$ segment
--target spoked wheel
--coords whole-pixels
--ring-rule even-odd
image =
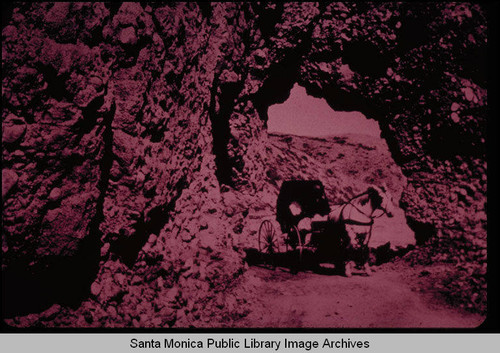
[[[258,240],[259,248],[260,253],[265,254],[274,254],[279,253],[279,249],[278,238],[277,234],[272,224],[269,220],[264,220],[259,229],[259,236]]]
[[[297,263],[299,267],[302,263],[303,257],[303,251],[304,245],[300,235],[300,233],[296,225],[293,228],[293,232],[295,233],[297,240],[297,244],[295,248],[295,249],[297,252]]]
[[[291,255],[290,261],[290,265],[291,265],[290,269],[292,273],[297,273],[302,265],[302,260],[304,245],[303,247],[303,242],[301,238],[300,233],[297,227],[294,226],[289,230],[288,237],[286,242],[287,246],[287,254],[290,248],[293,251],[288,254]]]
[[[285,240],[285,252],[288,253],[292,250],[296,249],[295,248],[295,244],[291,244],[289,237],[289,235]]]
[[[292,226],[287,234],[287,236],[284,243],[285,243],[285,250],[287,253],[293,251],[295,251],[300,243],[298,228],[296,226]]]

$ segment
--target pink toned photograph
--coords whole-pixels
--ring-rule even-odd
[[[351,2],[122,2],[2,3],[2,190],[1,323],[4,331],[44,330],[57,328],[266,329],[295,328],[340,329],[476,329],[487,317],[487,166],[488,8],[476,3]]]

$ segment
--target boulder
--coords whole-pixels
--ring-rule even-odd
[[[12,170],[8,169],[3,169],[2,172],[2,198],[4,201],[6,197],[9,193],[16,185],[18,181],[18,176],[16,172]]]

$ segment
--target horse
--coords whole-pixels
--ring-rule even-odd
[[[352,198],[347,202],[343,204],[332,206],[331,211],[328,215],[327,219],[330,224],[330,234],[333,233],[338,239],[336,246],[340,246],[337,265],[343,268],[346,276],[351,278],[354,264],[355,266],[363,269],[367,275],[371,275],[372,271],[368,262],[369,254],[368,244],[371,238],[374,219],[386,215],[393,218],[393,211],[394,207],[391,196],[384,186],[378,187],[372,184],[366,191]]]

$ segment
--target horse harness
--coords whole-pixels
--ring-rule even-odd
[[[355,225],[368,226],[370,227],[368,233],[365,245],[368,245],[370,238],[371,238],[374,219],[383,216],[386,212],[384,207],[382,207],[382,213],[379,215],[374,217],[373,214],[379,208],[374,208],[369,215],[364,212],[354,204],[353,205],[352,201],[364,195],[370,193],[367,191],[351,198],[348,202],[343,205],[339,216],[339,220],[345,224]],[[369,218],[371,220],[368,222],[357,221],[349,218],[344,218],[344,211],[348,204],[350,205],[363,215]]]

